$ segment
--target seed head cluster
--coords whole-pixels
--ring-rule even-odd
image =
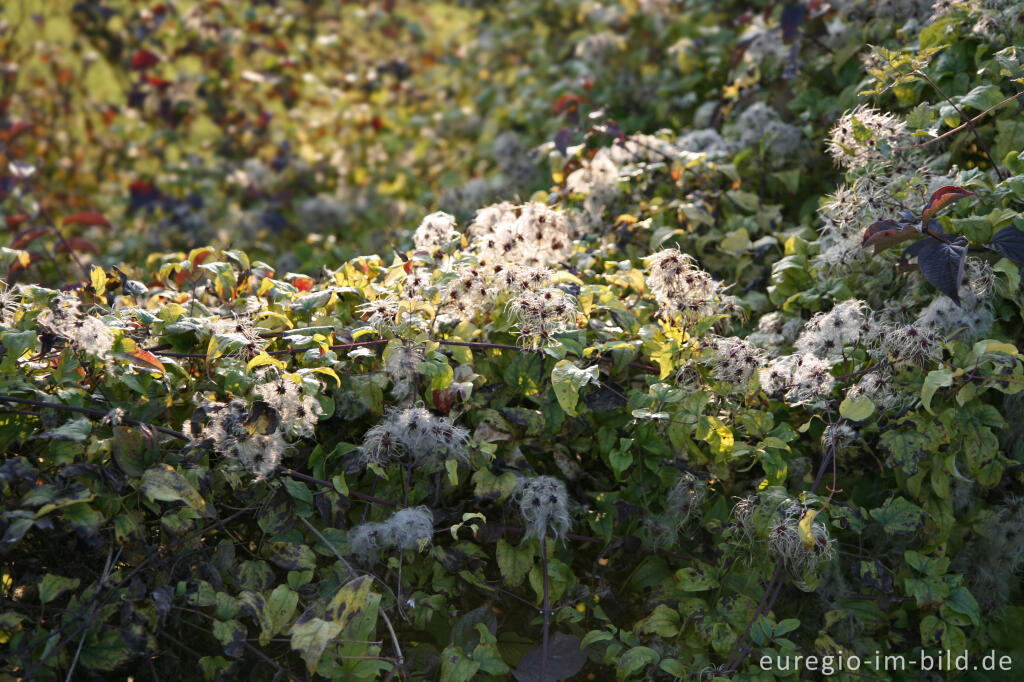
[[[439,211],[425,216],[415,231],[413,237],[415,248],[419,251],[424,251],[433,254],[461,235],[456,228],[456,221],[453,215]]]
[[[420,551],[432,543],[433,529],[433,515],[425,505],[397,511],[385,521],[364,523],[350,529],[348,535],[349,553],[370,560],[376,559],[379,552],[392,549]]]
[[[745,392],[750,379],[760,368],[764,363],[761,351],[748,341],[736,337],[716,338],[714,342],[715,360],[713,375],[716,379],[732,386],[732,390],[736,392]]]
[[[256,390],[261,399],[276,411],[280,419],[280,427],[288,436],[309,438],[313,436],[322,408],[314,396],[304,394],[299,384],[290,377],[283,377],[260,384]]]
[[[568,495],[564,481],[547,475],[529,479],[521,484],[518,496],[520,511],[525,523],[525,537],[543,538],[548,534],[553,535],[556,539],[562,537],[570,527],[570,518],[568,508]]]
[[[722,286],[698,266],[694,258],[675,249],[666,249],[647,258],[647,285],[659,304],[662,314],[669,317],[679,315],[687,327],[698,319],[713,315],[723,308]]]
[[[442,461],[446,456],[457,459],[466,459],[469,434],[467,429],[453,425],[450,417],[434,415],[420,404],[402,409],[390,408],[381,423],[366,431],[360,451],[359,460],[363,466],[370,464],[385,465],[403,458],[413,467]]]
[[[527,290],[509,302],[508,309],[515,320],[521,339],[526,346],[535,348],[545,345],[553,339],[554,334],[576,328],[578,313],[576,299],[558,287],[547,287],[535,292]]]
[[[102,320],[95,316],[83,314],[80,310],[80,301],[73,297],[59,297],[52,307],[42,311],[36,320],[38,325],[56,335],[65,339],[77,350],[101,360],[108,359],[115,340],[114,333]]]
[[[826,144],[827,149],[838,166],[845,169],[863,168],[873,161],[881,161],[886,157],[878,150],[881,142],[893,147],[902,146],[910,139],[904,122],[896,115],[882,112],[867,105],[861,105],[839,118],[831,131],[830,137]]]
[[[413,391],[416,380],[419,375],[419,367],[424,358],[422,346],[411,342],[405,342],[391,350],[384,360],[384,368],[392,383],[391,395],[400,400],[405,398]]]
[[[759,371],[761,387],[770,395],[781,395],[787,403],[794,405],[807,404],[831,394],[835,379],[831,373],[831,362],[811,354],[797,354],[775,358]]]
[[[184,430],[191,435],[194,444],[206,443],[215,451],[230,457],[255,477],[255,481],[260,481],[270,476],[278,467],[287,444],[277,424],[268,424],[274,428],[266,428],[253,418],[253,410],[243,400],[233,400],[229,403],[209,402],[201,406],[197,413],[205,416],[205,423],[200,426],[196,418],[185,425]]]
[[[831,537],[826,526],[819,520],[812,521],[808,528],[813,546],[808,546],[800,536],[799,523],[807,512],[799,503],[791,502],[780,507],[776,513],[776,522],[768,533],[767,542],[769,552],[775,557],[782,560],[784,566],[794,575],[801,576],[815,569],[821,564],[832,560],[835,554],[834,541]]]
[[[13,326],[15,322],[15,317],[21,306],[19,294],[3,280],[0,280],[0,324],[7,326]]]
[[[829,359],[839,359],[842,355],[845,347],[856,344],[861,338],[871,334],[872,326],[867,306],[863,301],[852,299],[836,304],[828,313],[818,313],[807,322],[794,345],[795,350],[800,353],[810,354]]]

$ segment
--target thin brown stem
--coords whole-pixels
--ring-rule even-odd
[[[932,144],[955,134],[971,126],[994,110],[1024,95],[1024,90],[992,106],[963,124],[923,143],[892,148],[893,151],[901,151],[926,147]]]
[[[973,120],[967,116],[959,106],[954,103],[924,71],[916,69],[915,73],[925,79],[941,97],[942,97],[957,111],[964,123],[972,132],[977,142],[988,159],[1000,180],[1006,179],[987,146],[976,129]]]
[[[6,396],[0,396],[0,402],[5,402],[29,405],[41,408],[49,408],[104,418],[108,413],[100,410],[67,405],[59,403]],[[121,422],[152,429],[171,436],[185,440],[191,440],[185,433],[126,417],[122,417]]]
[[[547,538],[545,532],[545,536],[541,538],[540,546],[541,552],[541,562],[543,577],[543,613],[542,648],[541,671],[540,678],[542,681],[547,679],[546,674],[546,669],[549,650],[550,612],[549,576],[548,571],[547,548]]]

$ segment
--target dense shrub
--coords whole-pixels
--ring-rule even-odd
[[[1020,5],[988,2],[796,3],[546,2],[481,7],[201,3],[192,8],[76,5],[66,15],[74,40],[45,42],[47,59],[5,71],[2,206],[11,233],[0,291],[0,391],[2,603],[0,625],[7,674],[20,677],[443,679],[803,679],[816,674],[777,663],[797,655],[864,660],[863,672],[891,680],[874,656],[996,652],[1020,666],[1024,538],[1020,265],[1024,252]],[[8,61],[49,21],[18,15],[3,30]],[[128,80],[102,96],[82,85],[90,63]],[[391,55],[363,33],[369,27],[403,46]],[[350,257],[362,239],[383,254]]]

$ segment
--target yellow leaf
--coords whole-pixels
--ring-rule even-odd
[[[90,279],[92,287],[97,294],[103,294],[108,280],[106,273],[102,267],[97,266],[93,266],[90,272]]]
[[[322,367],[317,367],[312,370],[315,373],[319,373],[324,374],[333,378],[337,383],[340,388],[341,385],[340,378],[334,370],[330,368]]]
[[[798,525],[798,535],[805,546],[809,548],[814,548],[816,543],[813,536],[812,527],[817,511],[811,510],[807,510]]]
[[[247,371],[252,371],[254,368],[262,366],[271,365],[279,369],[283,369],[287,367],[287,363],[276,359],[264,351],[261,351],[258,355],[252,358],[247,364]]]
[[[273,289],[275,285],[273,279],[269,277],[265,277],[262,281],[257,291],[257,297],[264,297],[267,293]]]

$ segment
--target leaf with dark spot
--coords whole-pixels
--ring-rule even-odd
[[[948,296],[959,306],[958,291],[968,250],[966,240],[961,240],[955,243],[946,243],[934,238],[928,240],[918,251],[917,256],[919,269],[926,279],[941,292]]]
[[[265,561],[243,561],[232,570],[232,577],[235,584],[239,589],[247,589],[255,591],[264,591],[270,589],[275,583],[275,577],[273,571]]]
[[[289,570],[304,570],[316,568],[316,556],[308,546],[285,542],[271,542],[269,546],[269,560],[280,567]]]
[[[1005,257],[1019,263],[1024,263],[1024,231],[1014,226],[1009,226],[1002,229],[993,236],[992,242],[987,245],[990,248]]]

